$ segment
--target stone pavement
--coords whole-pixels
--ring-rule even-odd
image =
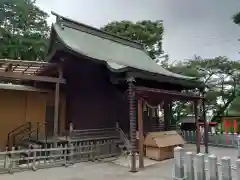
[[[94,162],[87,162],[79,163],[67,168],[63,167],[47,169],[37,170],[36,172],[28,171],[12,174],[14,175],[0,175],[0,180],[96,180],[94,179],[101,180],[132,180],[136,179],[141,180],[172,180],[172,168],[173,160],[167,160],[146,168],[142,170],[137,173],[130,173],[127,168],[112,163]],[[238,150],[234,149],[228,148],[210,147],[210,153],[213,153],[219,157],[230,156],[233,164],[236,159],[237,151]],[[186,149],[193,150],[196,148],[192,145],[187,145]],[[204,151],[204,147],[201,147],[201,150]]]

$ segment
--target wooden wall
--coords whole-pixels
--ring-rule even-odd
[[[26,122],[32,122],[34,128],[36,128],[37,122],[41,124],[45,122],[45,113],[47,105],[52,103],[52,96],[54,97],[54,93],[50,93],[32,92],[27,91],[5,90],[0,90],[0,146],[1,148],[7,145],[7,136],[9,132]],[[65,122],[65,103],[63,95],[60,101],[61,105],[60,118],[60,128],[61,132],[64,128]],[[45,126],[39,129],[42,136],[45,132]]]
[[[117,86],[111,83],[109,70],[106,65],[93,60],[83,58],[72,55],[66,53],[64,56],[65,58],[63,74],[66,81],[66,129],[68,129],[69,124],[72,123],[75,129],[91,129],[110,128],[115,127],[117,121],[119,123],[120,127],[125,133],[129,133],[129,129],[130,124],[129,119],[129,106],[128,102],[127,93],[122,92]],[[151,131],[153,122],[155,125],[156,119],[144,112],[143,116],[144,124],[144,130],[147,132]],[[137,108],[136,110],[136,119],[137,117]],[[137,107],[137,101],[136,103],[136,109]]]
[[[71,121],[76,129],[87,129],[108,128],[115,127],[117,120],[120,124],[120,127],[127,132],[129,131],[128,101],[125,95],[114,85],[110,82],[109,77],[108,70],[105,65],[97,63],[93,61],[84,59],[80,59],[76,57],[69,55],[67,60],[64,65],[64,77],[67,81],[66,88],[66,122],[68,126]]]

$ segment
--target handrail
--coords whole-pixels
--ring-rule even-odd
[[[123,131],[120,127],[116,128],[119,130],[120,135],[120,139],[124,141],[124,144],[128,151],[132,150],[131,149],[131,145],[129,140]]]
[[[10,145],[15,146],[16,144],[16,137],[17,137],[22,134],[26,132],[27,129],[28,131],[28,132],[32,130],[29,128],[30,129],[26,128],[24,129],[23,129],[20,131],[19,131],[16,133],[12,135],[12,144]]]
[[[32,126],[31,122],[27,122],[19,126],[10,132],[9,131],[8,135],[7,144],[9,148],[10,146],[10,135],[20,129],[26,126],[28,126],[24,129],[29,129],[27,128],[31,129],[31,124]]]
[[[40,128],[46,124],[46,122],[45,122],[41,124],[36,127],[36,128],[26,133],[22,136],[20,138],[21,141],[25,136],[30,135],[34,132],[36,131],[37,133],[37,139],[38,141],[38,137],[39,133],[38,135],[39,131],[38,133],[39,128]],[[39,122],[37,123],[39,124]]]

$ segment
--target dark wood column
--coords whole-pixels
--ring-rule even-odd
[[[127,79],[128,87],[128,96],[129,108],[129,112],[130,130],[131,146],[131,150],[130,154],[131,158],[131,163],[130,172],[137,172],[136,165],[136,149],[137,151],[136,142],[136,110],[135,99],[134,84],[133,86],[134,79],[135,78],[131,77]]]
[[[169,118],[171,119],[169,120],[169,128],[171,127],[171,125],[173,125],[173,124],[171,124],[173,120],[173,101],[171,100],[169,104]],[[174,125],[175,125],[175,124]]]
[[[195,100],[194,103],[194,112],[195,116],[196,130],[196,139],[197,153],[200,153],[200,130],[199,123],[198,104],[199,104],[198,100]]]
[[[143,127],[143,122],[142,113],[143,115],[142,106],[142,100],[140,99],[138,99],[138,124],[139,140],[139,168],[144,168],[144,142]]]
[[[58,135],[59,131],[58,133],[59,127],[58,129],[59,125],[59,107],[60,91],[60,84],[58,81],[55,86],[55,95],[54,110],[54,138],[56,142]],[[59,79],[62,78],[63,74],[62,76],[62,68],[59,67],[58,69],[58,73]],[[56,147],[56,143],[55,141],[55,145]]]
[[[203,113],[202,111],[202,116],[204,123],[204,141],[205,149],[205,153],[208,153],[208,134],[209,128],[208,123],[206,119],[206,113],[205,100],[206,102],[205,97],[205,92],[202,92],[202,95],[204,99],[202,99],[202,109]]]
[[[163,105],[164,111],[164,130],[167,131],[169,130],[170,124],[170,102],[168,101],[164,101],[164,107]]]

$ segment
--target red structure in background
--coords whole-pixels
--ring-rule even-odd
[[[206,123],[210,126],[216,126],[218,124],[215,122],[208,122]],[[202,127],[204,127],[204,123],[202,122],[201,122],[198,124]]]
[[[227,120],[224,120],[224,125],[223,123],[224,127],[224,128],[226,136],[226,144],[228,144],[228,138],[227,133],[228,135],[228,129],[229,127],[233,127],[234,129],[234,135],[238,134],[237,133],[237,121],[235,120],[231,121]]]

